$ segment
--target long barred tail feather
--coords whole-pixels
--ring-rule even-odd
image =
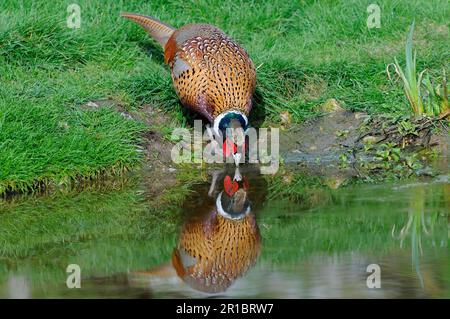
[[[152,17],[139,14],[129,13],[121,13],[121,16],[133,21],[137,23],[143,27],[164,49],[167,42],[175,30],[174,28],[162,22],[157,19]]]

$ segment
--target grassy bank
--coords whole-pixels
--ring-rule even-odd
[[[368,1],[236,1],[140,1],[77,1],[81,8],[81,29],[70,29],[66,27],[67,5],[74,1],[5,1],[0,2],[0,195],[8,191],[25,191],[48,185],[66,184],[70,180],[120,172],[139,163],[138,142],[143,126],[120,116],[113,107],[100,110],[91,110],[81,107],[89,101],[108,98],[125,109],[136,109],[147,103],[165,110],[186,125],[193,116],[183,111],[172,88],[168,68],[163,65],[162,52],[140,28],[118,17],[120,11],[133,11],[153,15],[176,27],[192,22],[205,22],[217,25],[241,43],[248,51],[258,68],[258,86],[254,116],[269,122],[277,122],[279,112],[288,110],[296,122],[310,114],[313,107],[331,98],[337,98],[346,108],[371,112],[409,112],[401,86],[390,85],[384,69],[396,57],[402,58],[406,31],[412,20],[416,23],[415,43],[418,50],[418,69],[428,68],[431,74],[440,75],[443,67],[449,72],[449,40],[448,19],[450,8],[447,1],[381,1],[381,29],[368,29],[366,25]]]

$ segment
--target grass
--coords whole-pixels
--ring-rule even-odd
[[[176,27],[192,22],[206,22],[219,26],[246,48],[258,68],[258,85],[253,119],[255,123],[278,123],[280,112],[287,111],[292,115],[293,121],[299,121],[312,114],[313,107],[335,97],[347,109],[372,112],[405,112],[407,108],[400,88],[389,84],[384,67],[402,50],[404,31],[412,20],[416,21],[418,52],[417,68],[427,67],[432,75],[444,69],[448,71],[449,52],[447,44],[449,39],[448,22],[450,7],[445,0],[424,3],[420,1],[380,1],[382,26],[379,30],[366,28],[368,1],[227,1],[132,1],[77,1],[81,8],[81,29],[69,29],[66,25],[67,6],[74,1],[51,2],[24,0],[20,1],[4,0],[0,5],[0,195],[6,192],[34,190],[43,186],[66,184],[75,179],[118,173],[139,164],[139,133],[145,128],[121,117],[112,107],[101,110],[87,110],[80,107],[87,102],[107,97],[126,109],[137,110],[143,104],[151,104],[166,111],[185,125],[190,125],[193,115],[183,110],[172,87],[168,68],[163,65],[162,52],[139,27],[119,17],[119,11],[139,12],[153,15]]]
[[[408,35],[405,48],[405,58],[406,66],[404,72],[396,58],[394,58],[395,62],[387,66],[387,73],[390,78],[389,66],[393,66],[395,72],[402,81],[405,94],[414,114],[418,115],[441,116],[449,111],[448,96],[448,90],[446,82],[445,68],[443,74],[442,86],[435,87],[431,81],[426,69],[423,70],[417,74],[416,60],[417,56],[417,52],[413,50],[413,45],[414,23],[412,23],[409,29]]]

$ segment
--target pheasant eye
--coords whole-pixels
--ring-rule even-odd
[[[221,119],[219,125],[219,129],[224,132],[229,128],[231,127],[231,119],[229,117],[225,117]]]

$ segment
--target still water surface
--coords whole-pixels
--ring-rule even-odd
[[[183,201],[168,213],[162,207],[149,209],[147,201],[151,201],[141,186],[125,186],[115,189],[86,191],[75,194],[25,198],[12,202],[3,202],[0,212],[1,235],[0,280],[0,297],[27,298],[170,298],[174,297],[257,298],[450,298],[450,183],[446,175],[412,182],[346,186],[335,190],[321,186],[293,188],[294,196],[285,196],[289,186],[275,186],[266,178],[250,171],[237,176],[229,172],[209,174],[206,182],[193,185]],[[70,264],[78,264],[81,270],[81,289],[68,289],[66,267]],[[368,277],[379,267],[380,288],[368,288]]]

